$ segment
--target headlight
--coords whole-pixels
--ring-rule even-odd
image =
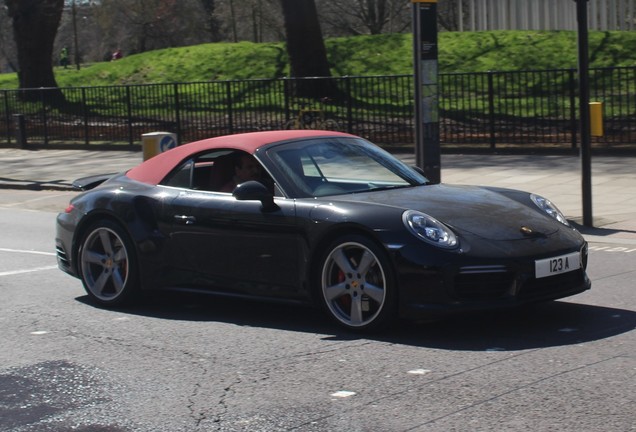
[[[551,217],[565,225],[569,227],[570,225],[569,223],[561,212],[552,202],[545,198],[531,193],[530,197],[535,204],[542,210]]]
[[[436,246],[449,249],[454,248],[459,244],[456,236],[450,229],[440,222],[430,216],[420,212],[412,210],[408,210],[403,213],[403,221],[408,230],[418,237]]]

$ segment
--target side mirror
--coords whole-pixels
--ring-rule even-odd
[[[264,210],[271,211],[278,209],[278,207],[274,202],[274,194],[263,184],[257,181],[251,180],[237,185],[233,192],[233,195],[236,199],[241,201],[254,200],[260,201],[263,205]]]

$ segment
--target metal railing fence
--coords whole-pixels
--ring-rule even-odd
[[[163,131],[176,133],[180,144],[214,136],[249,131],[289,128],[320,128],[344,131],[363,136],[381,145],[412,145],[414,141],[413,79],[411,75],[389,76],[257,80],[62,88],[63,97],[59,98],[59,89],[0,90],[0,147],[140,149],[142,133]],[[560,148],[576,148],[578,124],[576,70],[561,70],[443,74],[439,76],[440,136],[442,147],[482,147],[486,148],[550,146]],[[605,136],[593,139],[593,145],[606,148],[636,146],[636,67],[594,69],[590,70],[591,100],[604,102]]]

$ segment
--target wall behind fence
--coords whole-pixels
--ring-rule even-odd
[[[163,131],[176,133],[181,144],[213,136],[251,131],[290,128],[318,128],[344,131],[360,135],[385,146],[412,145],[414,141],[413,104],[413,78],[409,75],[393,76],[255,80],[96,87],[63,88],[63,101],[51,89],[1,90],[0,96],[0,147],[139,149],[142,133]],[[562,148],[576,148],[578,124],[576,70],[571,70],[440,74],[440,132],[442,147],[482,147],[494,149],[503,146],[530,147],[541,145]],[[591,99],[604,102],[605,136],[595,139],[594,145],[607,148],[636,145],[636,67],[595,69],[590,70]]]

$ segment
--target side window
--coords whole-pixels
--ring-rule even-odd
[[[214,191],[211,181],[219,161],[227,157],[232,152],[229,150],[216,150],[211,152],[201,154],[184,162],[170,173],[161,183],[162,185],[179,188]],[[216,169],[217,175],[219,170]]]
[[[237,184],[250,180],[257,180],[274,190],[274,183],[257,160],[251,155],[242,151],[223,149],[201,154],[183,163],[171,173],[167,177],[161,184],[167,186],[207,191],[231,193]]]
[[[194,162],[192,160],[188,160],[166,177],[166,178],[162,183],[163,185],[168,186],[180,188],[190,188],[192,184],[192,178]]]
[[[214,165],[212,168],[209,185],[209,190],[227,193],[232,193],[237,185],[249,181],[257,181],[274,190],[274,183],[263,167],[254,156],[242,151],[237,150],[229,154],[218,157],[214,160]]]

